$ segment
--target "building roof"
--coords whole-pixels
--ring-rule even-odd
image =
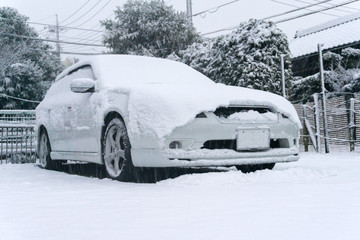
[[[289,45],[293,58],[296,58],[317,52],[317,44],[319,43],[324,44],[323,49],[330,49],[346,45],[350,45],[360,43],[360,11],[357,13],[336,19],[332,21],[303,30],[297,32],[294,39],[290,41]]]

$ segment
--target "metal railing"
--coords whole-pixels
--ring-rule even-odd
[[[0,110],[0,124],[29,124],[34,125],[36,121],[35,112],[35,110]]]
[[[36,122],[34,110],[0,110],[0,164],[7,163],[27,163],[36,161],[36,135],[34,131],[35,122]]]
[[[11,126],[0,125],[0,164],[5,163],[22,163],[35,162],[36,158],[35,154],[36,146],[36,142],[34,128],[35,127],[27,125]]]

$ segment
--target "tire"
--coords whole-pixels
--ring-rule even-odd
[[[51,147],[48,135],[47,134],[46,130],[42,130],[44,131],[41,131],[39,143],[39,166],[42,168],[50,170],[57,170],[61,164],[61,162],[57,162],[52,160],[50,156],[51,151]]]
[[[106,173],[108,177],[115,180],[124,181],[133,181],[133,175],[134,167],[132,163],[131,156],[131,147],[129,139],[125,125],[123,121],[118,118],[113,118],[108,124],[106,128],[104,136],[102,141],[103,153],[103,161],[105,168]]]
[[[246,173],[254,172],[258,170],[262,170],[267,169],[272,170],[274,168],[275,164],[276,163],[267,163],[265,164],[246,165],[237,165],[236,168],[241,171],[241,172]]]

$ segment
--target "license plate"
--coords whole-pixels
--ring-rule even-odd
[[[260,150],[269,149],[270,147],[270,132],[268,128],[258,128],[254,129],[237,129],[237,150],[255,150],[259,149]]]

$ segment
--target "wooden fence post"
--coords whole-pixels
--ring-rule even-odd
[[[320,127],[320,112],[319,107],[318,94],[316,93],[314,94],[313,95],[314,99],[315,117],[316,130],[317,142],[317,151],[318,153],[321,152],[321,144]]]
[[[306,105],[302,105],[303,111],[303,135],[304,151],[307,152],[308,152],[309,137],[308,138],[309,133],[306,126],[307,111],[306,107],[307,107]]]
[[[350,147],[350,151],[355,151],[355,140],[356,136],[355,131],[355,102],[354,98],[350,98],[350,108],[349,125],[349,137]]]

